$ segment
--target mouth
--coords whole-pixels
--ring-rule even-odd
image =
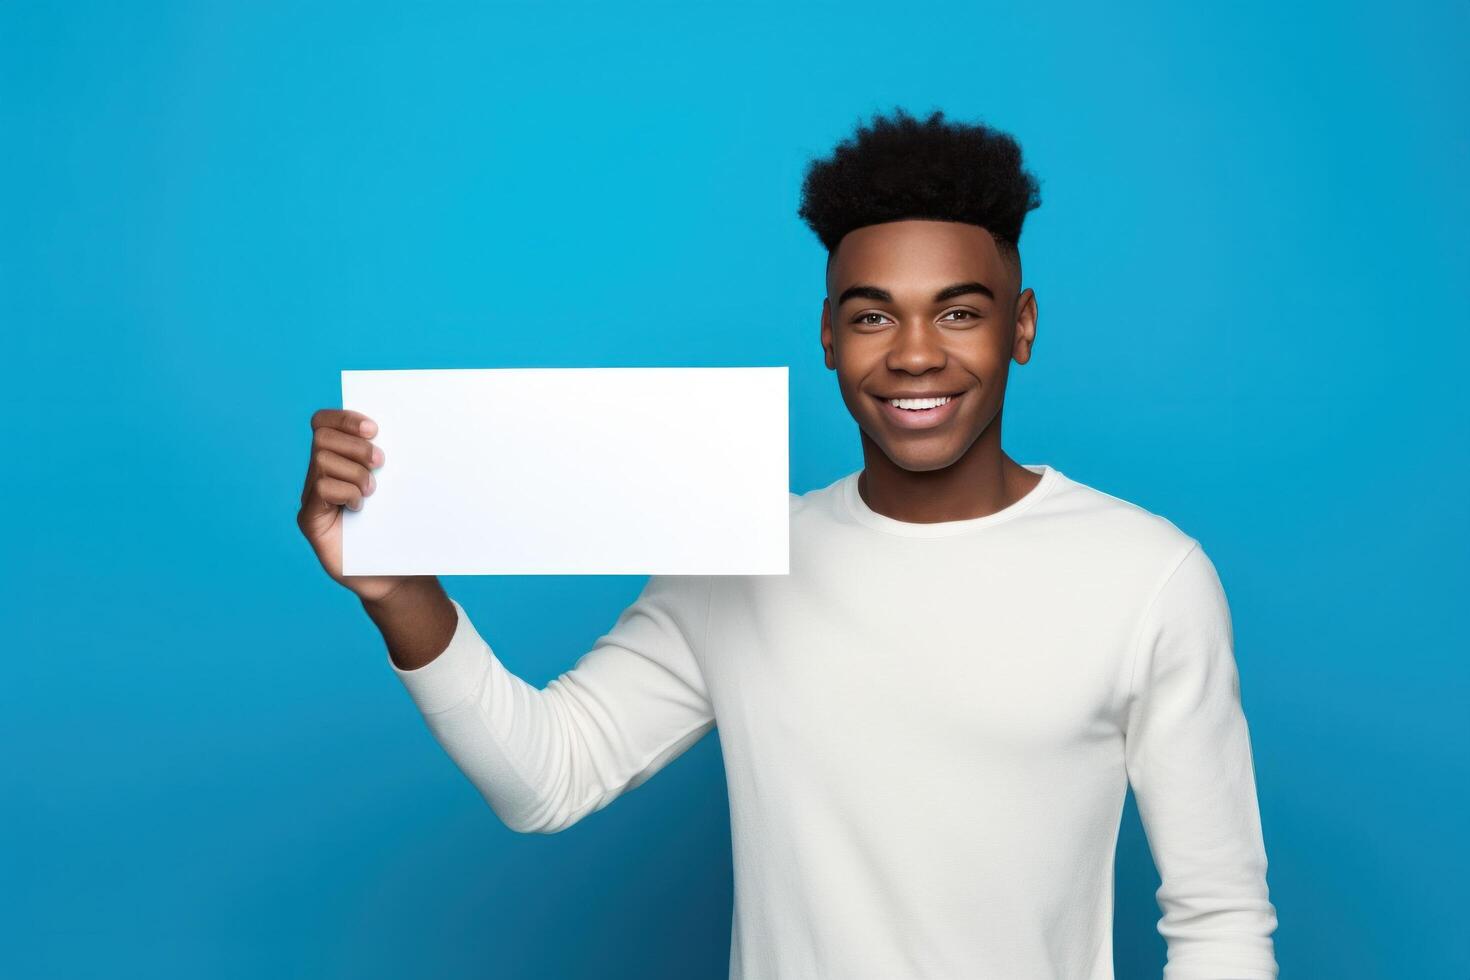
[[[923,407],[903,408],[888,399],[874,395],[875,400],[879,403],[882,415],[900,428],[917,429],[928,428],[940,425],[951,419],[957,411],[957,405],[966,392],[960,392],[948,396],[942,404],[934,405],[935,399],[917,400]],[[899,399],[900,403],[910,403],[909,400]]]

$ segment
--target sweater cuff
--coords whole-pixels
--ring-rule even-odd
[[[398,667],[388,654],[387,659],[390,667],[402,683],[420,712],[427,714],[445,711],[465,701],[478,691],[492,654],[474,627],[462,606],[451,597],[457,618],[457,625],[447,647],[430,662],[418,668],[406,670]]]

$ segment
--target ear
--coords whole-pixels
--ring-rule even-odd
[[[1034,291],[1027,287],[1017,298],[1015,316],[1015,331],[1012,356],[1017,363],[1024,364],[1029,361],[1035,338],[1038,312]]]
[[[835,370],[836,365],[835,360],[834,340],[828,299],[824,296],[822,304],[820,335],[820,343],[824,350],[825,366],[830,370]]]

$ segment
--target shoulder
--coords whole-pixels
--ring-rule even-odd
[[[794,523],[799,519],[809,519],[818,515],[835,516],[842,502],[840,496],[845,476],[833,480],[826,485],[811,489],[802,493],[788,491],[789,513]]]
[[[1159,584],[1194,551],[1203,556],[1201,542],[1164,514],[1071,477],[1063,476],[1045,503],[1044,514],[1056,538],[1068,542],[1068,549],[1082,564],[1095,564],[1098,575],[1121,575],[1146,586]]]

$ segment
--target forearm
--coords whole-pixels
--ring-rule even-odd
[[[364,610],[382,632],[392,663],[401,670],[415,670],[428,664],[447,648],[456,628],[457,613],[436,576],[415,576],[407,581],[382,601],[363,601]]]
[[[1126,764],[1138,807],[1162,882],[1156,896],[1163,915],[1157,926],[1169,945],[1165,980],[1203,980],[1223,977],[1271,980],[1278,975],[1273,936],[1278,923],[1266,880],[1267,864],[1248,725],[1244,714],[1228,603],[1214,565],[1195,543],[1157,593],[1140,631],[1125,739]]]
[[[523,832],[553,832],[571,825],[646,779],[713,728],[713,711],[688,637],[702,634],[708,619],[709,583],[654,576],[641,595],[571,668],[539,689],[509,671],[471,623],[467,613],[432,581],[408,584],[373,612],[390,644],[402,647],[387,658],[446,752],[508,826]],[[441,598],[448,607],[447,637],[440,639],[433,612]]]

